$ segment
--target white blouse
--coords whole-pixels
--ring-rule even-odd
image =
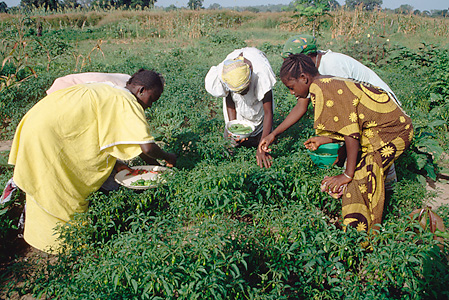
[[[240,49],[236,49],[227,56],[225,60],[237,58],[242,53],[245,58],[251,62],[253,68],[248,92],[244,95],[239,94],[228,90],[226,86],[223,82],[221,76],[223,68],[223,61],[217,66],[211,67],[205,78],[205,88],[212,96],[219,97],[223,97],[223,111],[225,122],[229,122],[226,103],[226,96],[230,93],[235,104],[237,120],[245,120],[253,124],[256,128],[252,135],[258,135],[263,129],[263,123],[264,113],[262,101],[266,93],[271,90],[276,82],[275,75],[267,58],[263,52],[253,47],[247,47]]]
[[[353,58],[344,54],[333,52],[330,49],[322,53],[320,64],[318,70],[321,75],[327,75],[345,78],[351,78],[360,81],[365,82],[378,87],[391,94],[391,95],[399,106],[401,105],[396,96],[388,85],[372,70]]]

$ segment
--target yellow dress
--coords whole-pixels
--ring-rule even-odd
[[[99,189],[111,172],[117,159],[126,160],[141,154],[140,144],[154,142],[142,107],[128,90],[111,86],[103,83],[90,83],[77,85],[57,91],[39,101],[23,118],[17,128],[9,158],[9,163],[15,165],[13,181],[27,194],[27,203],[24,238],[31,245],[43,251],[50,252],[56,251],[58,246],[57,235],[53,229],[58,222],[68,222],[75,212],[86,212],[88,205],[87,198],[89,194]]]
[[[314,81],[310,87],[311,100],[314,106],[314,127],[318,135],[324,135],[342,141],[346,135],[358,140],[360,144],[360,156],[358,160],[353,180],[348,184],[346,192],[342,195],[342,213],[345,225],[353,226],[360,230],[366,230],[376,224],[381,223],[385,197],[385,190],[384,183],[387,170],[398,156],[409,146],[413,136],[413,129],[411,120],[385,91],[371,85],[351,80],[334,77],[324,76]]]

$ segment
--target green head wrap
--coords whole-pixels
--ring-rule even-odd
[[[292,37],[288,39],[283,48],[282,57],[287,58],[291,54],[297,54],[302,53],[306,55],[317,52],[316,38],[310,35],[303,34],[297,35]]]

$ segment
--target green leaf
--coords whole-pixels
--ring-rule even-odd
[[[231,268],[235,271],[236,275],[237,276],[233,276],[235,277],[240,276],[240,271],[236,265],[235,264],[231,264]]]
[[[432,180],[436,181],[437,179],[437,175],[435,171],[434,165],[432,164],[427,164],[424,166],[424,170],[428,173],[427,174]]]
[[[426,179],[425,177],[421,175],[417,175],[417,179],[419,183],[420,182],[424,187],[426,184]]]
[[[446,124],[446,121],[442,120],[435,120],[428,124],[428,126],[433,128],[438,126],[442,126]]]
[[[133,287],[135,293],[137,293],[138,289],[138,284],[136,280],[132,279],[131,280],[131,284]]]
[[[416,164],[418,169],[419,170],[423,169],[426,165],[428,160],[427,161],[427,156],[424,154],[417,154],[416,160]]]
[[[438,229],[436,229],[435,234],[436,236],[441,237],[445,239],[449,239],[449,232],[445,231],[441,231]]]

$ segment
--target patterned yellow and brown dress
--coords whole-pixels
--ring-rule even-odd
[[[358,160],[353,180],[349,183],[345,192],[342,197],[342,211],[344,226],[349,225],[355,227],[359,230],[367,230],[375,224],[381,224],[385,197],[384,180],[388,169],[396,158],[409,146],[413,136],[413,129],[411,120],[391,98],[387,92],[368,84],[337,77],[321,76],[310,85],[311,100],[314,106],[314,126],[317,134],[326,136],[343,141],[346,135],[358,140],[360,144],[360,159]]]

